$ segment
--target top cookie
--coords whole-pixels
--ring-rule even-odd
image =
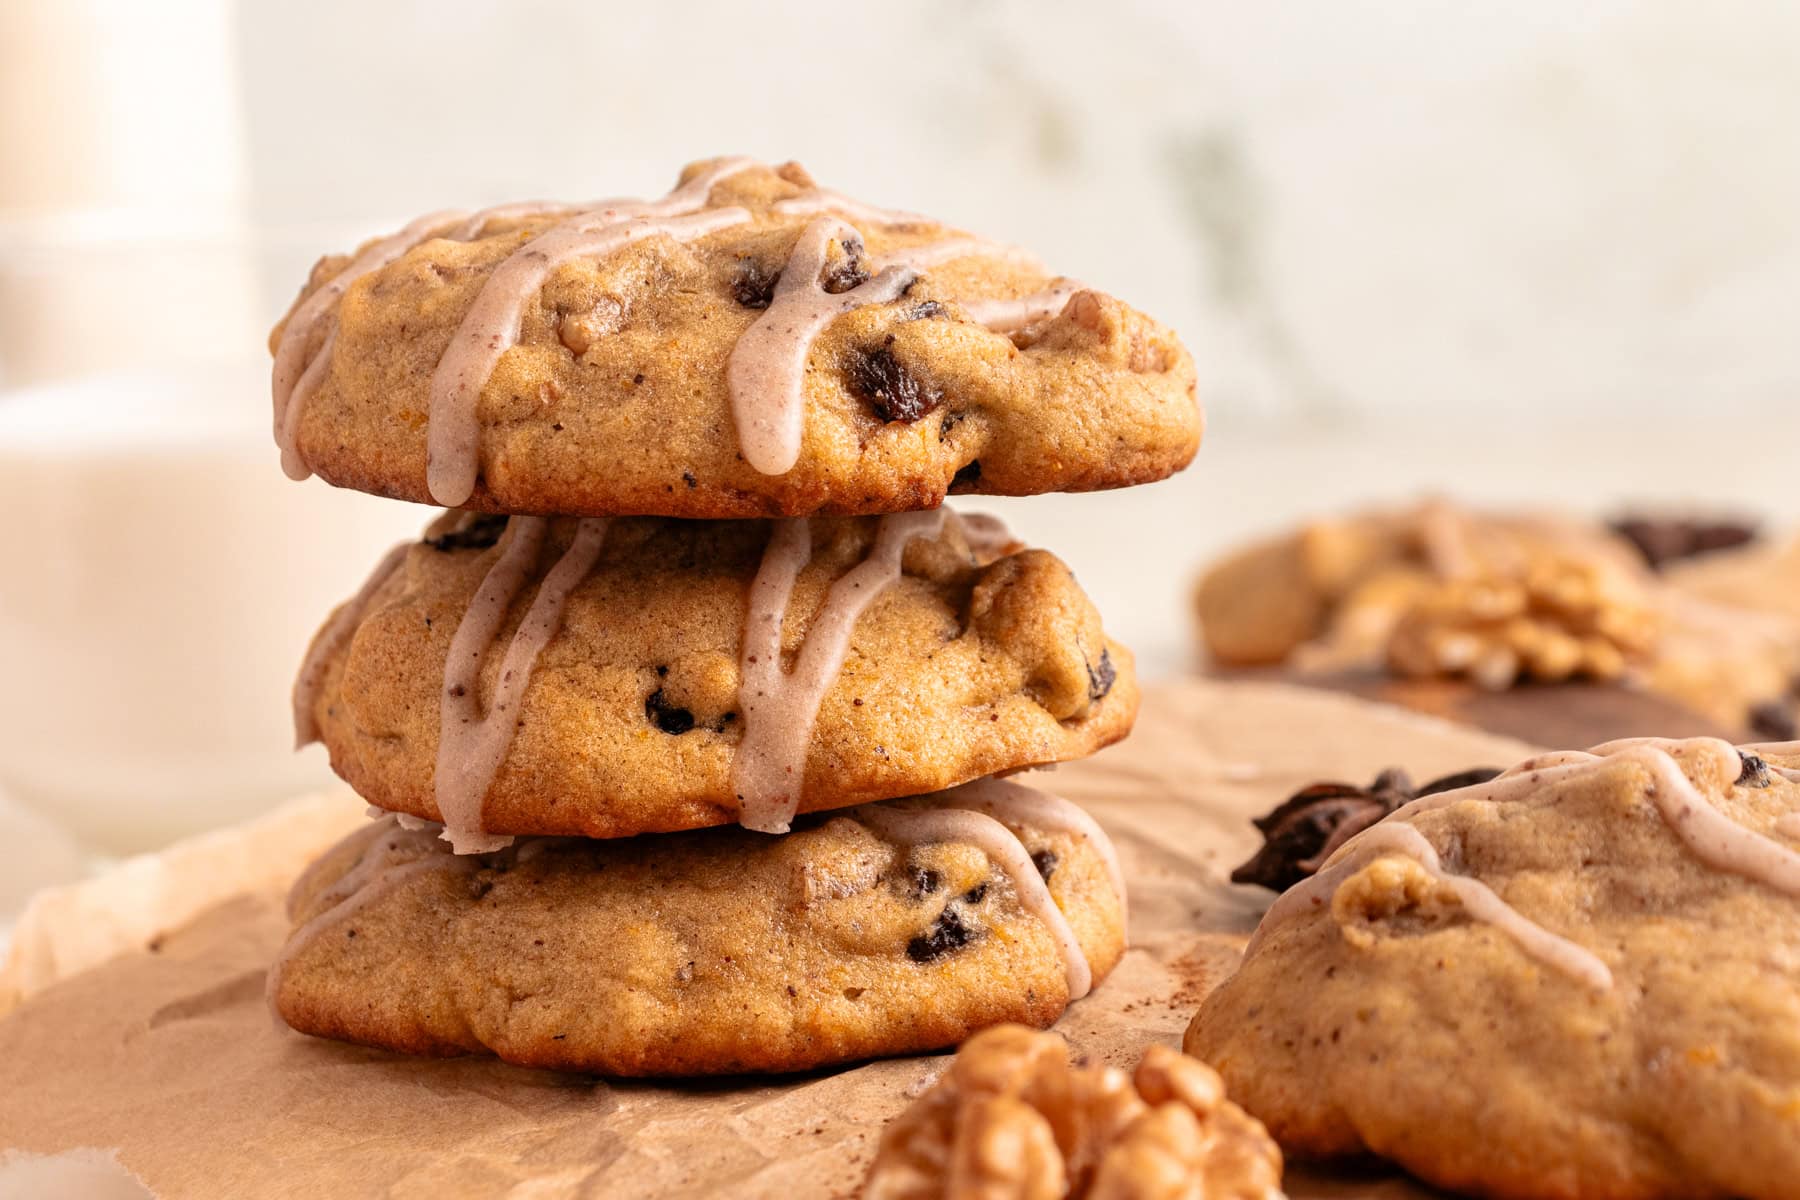
[[[272,337],[275,432],[288,473],[402,499],[507,513],[725,518],[823,513],[874,514],[935,507],[948,492],[1017,495],[1112,488],[1161,479],[1190,462],[1202,431],[1192,361],[1172,332],[1114,298],[1048,272],[1028,255],[913,214],[872,208],[818,187],[801,167],[730,158],[692,164],[663,199],[507,205],[474,213],[434,213],[355,253],[324,258]]]

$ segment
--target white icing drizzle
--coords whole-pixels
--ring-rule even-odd
[[[1497,927],[1529,955],[1600,991],[1612,987],[1610,968],[1593,953],[1527,919],[1479,880],[1444,871],[1435,847],[1413,826],[1389,820],[1375,824],[1350,841],[1325,868],[1282,894],[1263,917],[1245,952],[1254,953],[1269,931],[1301,913],[1328,905],[1342,881],[1377,859],[1396,854],[1411,857],[1438,881],[1450,887],[1470,917]]]
[[[731,776],[744,827],[778,834],[788,830],[802,795],[808,748],[821,701],[841,669],[855,624],[870,604],[900,576],[904,548],[916,537],[937,537],[950,510],[940,509],[881,517],[873,546],[865,560],[833,583],[808,629],[791,673],[782,670],[781,633],[795,580],[811,557],[811,524],[805,517],[776,522],[749,596],[740,662],[739,702],[745,733],[733,756]]]
[[[917,226],[938,224],[932,218],[918,213],[877,207],[854,199],[834,190],[815,188],[804,193],[776,202],[773,206],[774,211],[783,215],[807,216],[832,213],[865,223],[892,226]]]
[[[291,479],[302,480],[311,475],[298,450],[297,435],[304,404],[324,376],[336,332],[335,324],[316,353],[309,359],[306,351],[313,332],[356,280],[395,261],[418,244],[440,233],[448,223],[461,221],[468,215],[457,210],[430,214],[413,221],[397,233],[368,247],[338,274],[315,290],[290,316],[277,346],[271,377],[275,433],[284,469]]]
[[[506,650],[488,711],[481,713],[478,696],[480,668],[514,600],[536,562],[548,524],[542,517],[513,517],[509,522],[504,549],[488,572],[457,629],[447,655],[434,783],[435,801],[445,826],[443,836],[458,854],[480,853],[502,848],[513,839],[485,834],[481,805],[516,733],[520,706],[538,655],[560,626],[568,596],[590,572],[599,555],[609,523],[606,519],[581,520],[574,539],[544,580]]]
[[[586,213],[537,236],[500,264],[488,279],[437,364],[430,384],[426,487],[436,502],[452,506],[463,504],[472,496],[479,470],[478,400],[496,364],[519,339],[525,305],[558,266],[578,257],[604,258],[635,241],[662,235],[679,241],[693,240],[750,220],[748,211],[734,206],[675,216],[661,216],[653,204],[648,212],[625,208]]]
[[[955,519],[972,551],[980,558],[987,559],[998,557],[1009,547],[1021,541],[1000,517],[988,513],[956,512]]]
[[[1315,875],[1283,893],[1267,911],[1249,945],[1253,951],[1272,929],[1308,910],[1322,908],[1343,878],[1384,853],[1410,854],[1456,890],[1473,916],[1499,924],[1527,950],[1540,958],[1553,951],[1559,964],[1572,969],[1575,960],[1533,934],[1529,944],[1518,932],[1524,928],[1492,906],[1504,902],[1477,897],[1471,905],[1463,885],[1476,882],[1443,873],[1429,842],[1406,820],[1465,801],[1500,803],[1516,800],[1533,791],[1623,764],[1640,765],[1651,778],[1645,793],[1671,831],[1693,856],[1710,867],[1742,876],[1791,896],[1800,897],[1800,853],[1736,822],[1715,806],[1681,769],[1678,760],[1691,757],[1698,763],[1710,758],[1714,778],[1733,783],[1743,768],[1741,753],[1789,754],[1800,748],[1800,743],[1752,745],[1740,749],[1721,739],[1699,738],[1680,740],[1637,738],[1606,743],[1587,751],[1554,752],[1526,760],[1491,781],[1433,795],[1410,802],[1344,844]],[[1781,837],[1800,837],[1800,814],[1788,814],[1775,822],[1771,831]],[[1579,972],[1583,978],[1599,978],[1590,964]]]
[[[860,243],[859,231],[836,216],[824,215],[812,220],[799,236],[780,275],[768,310],[741,336],[732,351],[727,370],[728,387],[740,448],[747,463],[762,475],[786,475],[798,459],[804,434],[806,365],[816,339],[837,318],[865,305],[891,303],[906,291],[924,269],[976,254],[1036,264],[1036,260],[1022,250],[977,238],[951,238],[897,251],[884,260],[877,274],[856,287],[835,295],[825,291],[823,277],[831,242]]]
[[[962,306],[969,318],[993,332],[1006,333],[1014,332],[1061,313],[1074,293],[1085,289],[1083,284],[1072,280],[1064,280],[1049,288],[1014,299],[995,299],[964,302]]]
[[[728,386],[740,448],[750,467],[765,475],[783,475],[792,469],[801,449],[805,411],[803,391],[806,361],[816,338],[835,318],[865,305],[892,302],[917,278],[917,271],[907,266],[889,266],[856,287],[839,294],[826,293],[822,280],[831,241],[860,241],[855,229],[835,217],[825,216],[810,222],[800,235],[781,274],[768,309],[736,342],[727,365]]]
[[[1128,915],[1128,901],[1124,872],[1114,844],[1091,815],[1063,797],[1005,779],[985,778],[951,788],[941,794],[948,803],[986,813],[1009,825],[1023,825],[1066,834],[1089,844],[1102,858],[1121,908],[1122,920]]]
[[[319,739],[319,731],[314,711],[327,664],[353,636],[360,625],[375,594],[401,566],[412,543],[404,542],[391,548],[357,592],[334,612],[309,647],[295,682],[292,695],[296,750]]]
[[[1064,965],[1069,996],[1072,1001],[1086,995],[1092,986],[1092,972],[1084,951],[1018,837],[995,817],[975,811],[952,809],[904,809],[875,805],[856,810],[851,817],[879,835],[904,844],[955,842],[973,845],[1010,877],[1023,908],[1043,922],[1057,943]]]

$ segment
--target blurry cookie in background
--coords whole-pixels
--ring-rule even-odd
[[[1183,1049],[1214,1064],[1232,1095],[1295,1157],[1386,1156],[1437,1187],[1491,1197],[1788,1197],[1800,1168],[1800,898],[1800,745],[1736,747],[1716,739],[1640,740],[1534,757],[1491,780],[1418,798],[1341,844],[1309,879],[1281,895],[1262,920],[1237,972],[1206,997],[1187,1031]]]
[[[1788,737],[1800,664],[1800,600],[1786,600],[1779,571],[1800,577],[1800,554],[1770,555],[1744,524],[1632,519],[1608,527],[1555,513],[1482,513],[1440,500],[1404,509],[1373,510],[1311,522],[1288,534],[1250,546],[1209,568],[1196,587],[1195,604],[1210,661],[1223,668],[1274,667],[1320,682],[1370,679],[1457,680],[1493,693],[1528,684],[1594,683],[1659,696],[1733,734]]]

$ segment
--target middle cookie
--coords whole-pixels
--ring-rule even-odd
[[[1127,734],[1139,701],[1129,652],[1104,637],[1098,615],[1066,566],[1049,552],[1021,547],[987,518],[963,518],[947,509],[885,517],[704,522],[646,518],[573,520],[446,513],[419,542],[399,546],[315,637],[295,691],[297,737],[325,743],[335,771],[375,806],[446,824],[459,849],[480,850],[515,835],[625,836],[733,823],[780,832],[794,815],[939,790],[970,779],[1088,755]]]

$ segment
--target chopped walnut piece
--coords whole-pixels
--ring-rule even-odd
[[[1659,632],[1657,615],[1629,582],[1590,564],[1559,557],[1543,557],[1516,574],[1485,574],[1442,581],[1423,594],[1397,623],[1387,646],[1388,663],[1399,673],[1414,677],[1465,676],[1488,690],[1503,690],[1521,679],[1555,682],[1578,677],[1606,681],[1617,679],[1631,662],[1650,655]]]
[[[1281,1155],[1261,1123],[1225,1098],[1222,1080],[1209,1066],[1164,1045],[1150,1046],[1133,1075],[1111,1067],[1070,1065],[1067,1044],[1057,1035],[1005,1024],[970,1038],[939,1082],[887,1127],[861,1195],[872,1200],[1280,1200]]]

